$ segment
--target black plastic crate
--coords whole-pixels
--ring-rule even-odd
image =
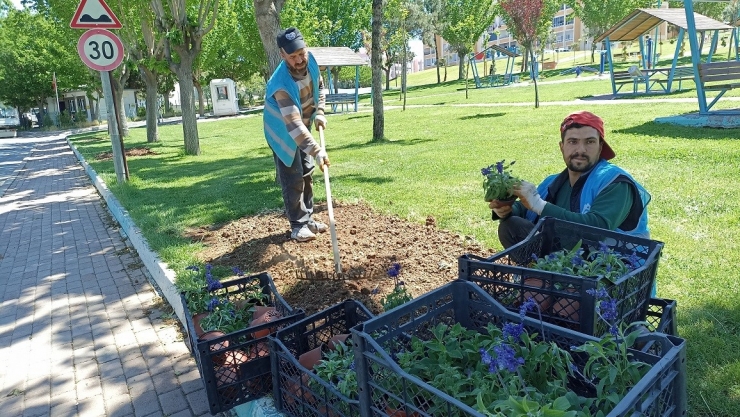
[[[488,324],[492,323],[500,327],[507,322],[520,322],[520,317],[490,298],[480,287],[469,282],[458,280],[423,295],[389,312],[384,313],[352,329],[355,346],[355,359],[360,387],[360,403],[362,415],[384,417],[396,412],[400,415],[428,417],[484,416],[480,412],[403,370],[396,361],[396,354],[408,350],[411,338],[415,336],[423,341],[433,339],[431,331],[439,324],[459,324],[466,328],[484,332]],[[685,340],[657,333],[649,333],[639,337],[635,344],[650,347],[643,351],[630,349],[633,358],[651,365],[651,369],[609,413],[608,417],[641,415],[668,417],[686,416],[686,349]],[[598,340],[597,338],[527,317],[523,321],[528,334],[536,333],[566,350],[572,346]],[[583,366],[589,359],[582,354],[573,354],[573,360],[578,367]],[[572,378],[568,388],[581,391],[586,384]]]
[[[301,310],[290,307],[278,292],[270,275],[264,272],[257,275],[222,282],[223,288],[210,292],[215,296],[226,298],[235,304],[241,301],[246,301],[257,292],[265,296],[267,306],[275,307],[282,317],[269,323],[249,327],[209,340],[202,340],[197,337],[192,316],[188,309],[184,294],[181,293],[181,301],[183,305],[189,344],[194,355],[205,387],[211,414],[228,410],[237,405],[263,397],[271,392],[272,384],[269,343],[267,336],[261,333],[273,333],[278,329],[283,328],[305,317],[305,313]]]
[[[551,218],[542,218],[525,240],[489,258],[483,258],[469,254],[461,256],[458,261],[459,278],[478,284],[496,300],[511,310],[515,310],[530,297],[538,301],[543,319],[554,324],[591,335],[604,335],[609,328],[595,315],[596,298],[586,292],[603,285],[617,302],[617,312],[622,324],[645,320],[648,310],[648,302],[651,296],[663,243],[616,232]],[[573,249],[579,241],[587,253],[598,250],[600,242],[604,242],[612,250],[626,257],[636,254],[640,266],[615,281],[561,274],[529,268],[533,255],[540,258],[557,251]]]
[[[351,334],[349,329],[373,317],[372,313],[360,302],[353,300],[347,300],[315,314],[278,331],[274,336],[270,337],[272,356],[273,396],[277,409],[289,416],[299,417],[320,416],[342,417],[359,416],[359,401],[342,395],[335,387],[301,365],[298,359],[302,354],[326,344],[335,336]]]
[[[647,315],[645,320],[648,324],[648,330],[654,332],[663,333],[672,336],[678,336],[676,317],[677,302],[674,300],[655,298],[650,298]]]

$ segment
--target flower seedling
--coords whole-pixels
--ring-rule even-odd
[[[394,280],[394,288],[387,296],[382,298],[380,302],[384,309],[384,311],[388,311],[409,301],[413,298],[408,292],[403,281],[399,280],[399,277],[401,269],[401,265],[395,262],[387,272],[388,277]]]
[[[503,201],[515,199],[512,189],[522,181],[514,176],[509,171],[512,165],[514,165],[515,161],[505,165],[505,160],[503,160],[480,170],[484,178],[483,182],[484,196],[485,201],[489,201],[498,200]]]

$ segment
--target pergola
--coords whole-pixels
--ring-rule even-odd
[[[356,112],[358,110],[359,92],[359,67],[369,64],[359,55],[351,49],[347,47],[309,47],[308,49],[312,54],[316,60],[320,68],[327,70],[327,87],[330,94],[336,94],[332,80],[331,70],[335,67],[351,66],[355,66],[356,70],[355,87],[355,98],[354,103]]]
[[[614,72],[611,46],[611,42],[620,41],[630,41],[639,40],[642,68],[646,68],[646,57],[644,41],[644,35],[662,23],[667,22],[678,27],[679,31],[676,47],[671,67],[666,70],[668,77],[665,92],[670,92],[676,69],[679,55],[686,33],[689,33],[690,43],[696,43],[696,33],[703,33],[707,31],[714,31],[710,52],[706,62],[711,62],[713,52],[716,48],[720,30],[732,30],[733,27],[721,22],[691,11],[676,8],[672,9],[636,9],[618,23],[596,38],[595,42],[605,41],[609,60],[609,67],[612,74],[612,84],[614,95],[618,91],[613,76]],[[657,48],[653,48],[649,61],[655,62]],[[699,57],[698,50],[695,55],[692,48],[692,57]],[[734,37],[736,45],[738,37]]]

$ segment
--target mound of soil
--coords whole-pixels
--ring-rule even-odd
[[[153,151],[146,147],[141,148],[132,148],[126,149],[125,153],[127,157],[134,157],[152,155],[157,155],[157,153]],[[110,152],[104,152],[96,155],[96,160],[102,161],[103,160],[109,160],[113,158],[113,154],[111,150]]]
[[[291,306],[304,309],[308,315],[347,299],[362,301],[374,314],[382,311],[380,300],[393,289],[394,282],[386,273],[393,263],[398,262],[402,266],[399,278],[415,297],[425,293],[457,278],[457,258],[465,252],[487,257],[493,254],[471,238],[438,229],[434,218],[429,216],[424,224],[412,223],[399,218],[377,214],[364,204],[350,204],[334,203],[334,209],[341,273],[336,272],[330,231],[318,235],[316,240],[300,243],[290,239],[289,223],[282,210],[262,213],[222,225],[188,231],[188,236],[195,241],[204,243],[206,248],[197,255],[201,261],[228,267],[236,267],[251,273],[266,271],[273,277],[278,290]],[[325,205],[315,207],[315,219],[329,224]]]

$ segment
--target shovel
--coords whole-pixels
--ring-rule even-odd
[[[325,165],[326,166],[321,167],[323,172],[326,190],[327,206],[333,250],[335,269],[336,274],[341,274],[341,262],[340,260],[338,244],[336,232],[336,227],[334,218],[331,192],[329,178],[329,167]],[[318,129],[320,137],[320,146],[325,150],[325,142],[323,128],[319,127]]]

